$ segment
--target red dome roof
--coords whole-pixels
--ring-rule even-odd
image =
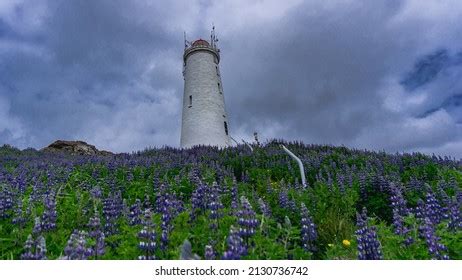
[[[206,40],[200,39],[197,40],[192,43],[193,48],[194,47],[199,46],[207,46],[208,48],[209,44]]]

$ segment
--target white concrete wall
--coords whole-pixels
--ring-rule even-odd
[[[182,119],[181,147],[187,148],[196,145],[207,145],[223,147],[231,145],[230,137],[226,135],[224,125],[225,120],[228,124],[228,133],[229,131],[229,123],[225,108],[224,95],[222,87],[221,77],[217,73],[216,67],[218,67],[214,60],[214,54],[210,52],[201,50],[193,52],[187,56],[186,65],[184,71],[184,79],[185,77]],[[189,96],[192,96],[192,105],[189,107]],[[218,83],[220,83],[221,93],[218,87]]]

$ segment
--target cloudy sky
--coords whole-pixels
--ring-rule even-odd
[[[216,26],[222,55],[221,70],[231,133],[237,139],[251,139],[255,130],[262,140],[274,138],[388,151],[417,151],[462,157],[462,2],[458,0],[435,1],[407,0],[359,1],[301,0],[149,1],[0,0],[0,144],[8,143],[21,148],[31,147],[40,148],[57,139],[82,139],[103,149],[129,152],[149,146],[179,146],[183,83],[182,72],[183,30],[189,39],[208,38],[212,23]]]

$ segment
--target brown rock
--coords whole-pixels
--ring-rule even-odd
[[[62,152],[69,153],[75,155],[97,155],[104,156],[113,155],[113,153],[108,151],[102,151],[98,150],[95,146],[89,144],[83,141],[73,141],[57,140],[48,146],[42,149],[42,151],[49,152]]]

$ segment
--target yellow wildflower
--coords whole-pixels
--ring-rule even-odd
[[[349,247],[351,244],[351,242],[350,241],[345,239],[345,240],[342,241],[342,243],[345,247]]]

